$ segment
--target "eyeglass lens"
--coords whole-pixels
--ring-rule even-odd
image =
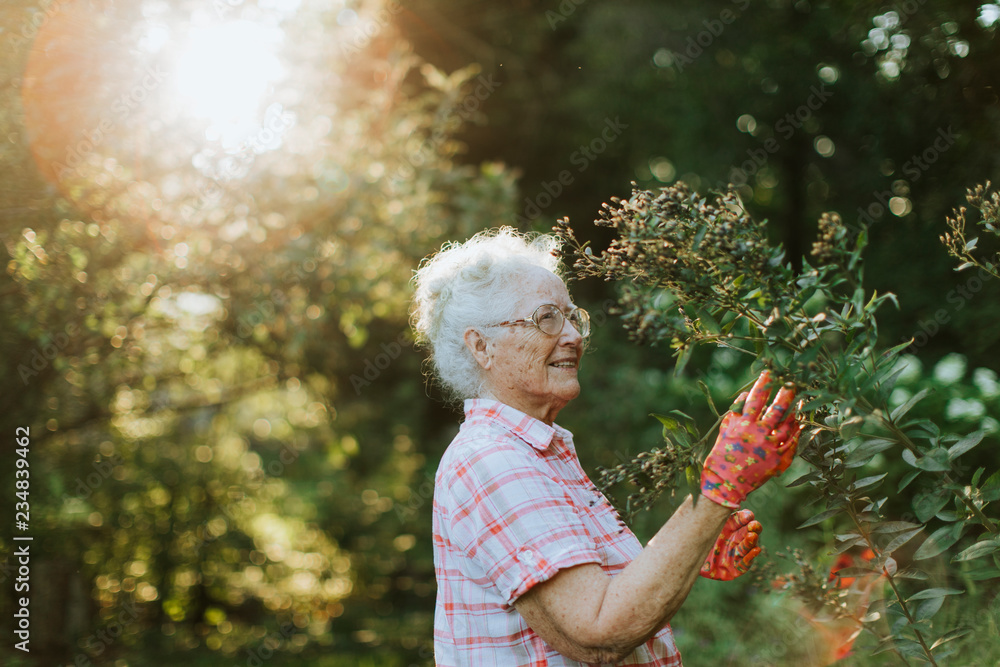
[[[553,305],[542,305],[536,312],[534,319],[539,329],[549,335],[557,335],[562,331],[564,317],[563,312]],[[582,336],[586,337],[589,333],[589,317],[586,311],[578,308],[571,313],[569,320]]]

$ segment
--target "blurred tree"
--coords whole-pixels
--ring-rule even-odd
[[[341,655],[382,645],[415,659],[428,646],[433,590],[428,521],[415,510],[430,497],[410,496],[433,471],[425,447],[445,443],[443,412],[418,394],[419,360],[406,337],[410,271],[442,238],[465,237],[510,214],[514,178],[502,165],[460,166],[453,159],[463,146],[453,138],[480,83],[476,65],[446,75],[413,55],[392,26],[400,5],[381,3],[107,3],[82,1],[34,9],[28,2],[4,6],[4,34],[13,56],[3,64],[3,233],[8,259],[0,288],[3,300],[4,431],[31,427],[32,589],[37,638],[32,654],[48,664],[78,656],[100,662],[155,646],[167,653],[205,647],[228,656],[246,655],[273,636],[286,652],[333,645]],[[0,475],[12,488],[13,466]]]
[[[884,333],[892,339],[933,331],[925,351],[937,358],[956,346],[969,351],[978,363],[991,363],[989,351],[1000,336],[996,286],[989,286],[972,302],[967,277],[956,276],[936,241],[950,208],[962,203],[965,189],[997,173],[994,152],[981,148],[996,143],[995,5],[937,0],[898,3],[771,0],[716,0],[712,2],[520,2],[479,11],[479,3],[420,0],[400,20],[421,55],[437,63],[480,62],[504,84],[488,102],[489,126],[466,129],[472,157],[500,157],[524,170],[518,207],[522,222],[543,229],[565,214],[584,238],[609,242],[588,224],[604,200],[629,192],[629,179],[648,189],[680,179],[703,191],[734,181],[757,219],[769,219],[794,262],[814,239],[814,222],[822,211],[837,210],[847,222],[873,224],[870,279],[875,288],[905,295],[900,314],[886,317]],[[628,125],[614,141],[599,142],[607,119]],[[547,199],[559,174],[567,169],[573,180]],[[946,322],[933,322],[940,309]]]

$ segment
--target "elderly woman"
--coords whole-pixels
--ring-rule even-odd
[[[588,312],[574,305],[558,272],[557,241],[549,236],[528,237],[507,228],[477,235],[465,243],[447,245],[416,271],[413,324],[421,341],[429,347],[435,376],[454,398],[464,399],[465,421],[441,460],[435,480],[433,508],[433,543],[437,585],[434,640],[436,664],[449,667],[571,665],[608,662],[629,665],[681,665],[668,621],[684,601],[698,575],[728,580],[744,572],[755,555],[760,525],[749,510],[738,510],[747,494],[787,468],[795,451],[799,429],[791,404],[794,390],[783,387],[766,410],[769,379],[766,373],[737,402],[743,410],[726,414],[716,443],[704,466],[701,503],[688,498],[644,549],[580,466],[570,432],[554,423],[557,415],[580,391],[578,372],[590,326]]]

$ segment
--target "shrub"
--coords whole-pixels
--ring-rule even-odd
[[[628,200],[612,198],[595,224],[614,229],[618,237],[599,255],[577,240],[566,218],[556,226],[579,276],[595,276],[622,283],[618,310],[634,341],[669,344],[677,359],[675,372],[682,373],[696,347],[718,346],[746,356],[798,388],[804,425],[798,454],[810,469],[787,486],[809,486],[820,507],[799,528],[833,524],[836,533],[833,554],[870,548],[871,559],[837,573],[841,579],[884,576],[891,595],[872,604],[861,621],[878,639],[871,653],[891,652],[933,664],[956,651],[952,641],[973,629],[933,622],[944,601],[968,592],[952,585],[931,585],[928,573],[916,564],[946,554],[963,565],[966,582],[1000,577],[1000,534],[995,503],[1000,499],[1000,473],[966,465],[972,451],[988,437],[985,429],[950,433],[915,409],[932,393],[929,387],[906,396],[894,389],[909,365],[902,357],[909,344],[879,345],[877,313],[887,302],[898,306],[895,295],[870,293],[865,289],[863,256],[868,231],[851,231],[835,213],[822,214],[817,241],[799,269],[786,259],[783,249],[768,242],[766,222],[752,221],[734,190],[703,197],[679,182],[656,193],[635,189]],[[701,462],[711,447],[721,417],[704,382],[699,382],[719,420],[703,433],[689,416],[677,411],[656,416],[663,425],[663,446],[600,474],[604,488],[627,480],[636,486],[624,509],[630,516],[649,507],[662,493],[688,487],[697,499]],[[783,586],[836,612],[845,590],[806,576],[785,577]],[[971,250],[956,224],[944,242]],[[977,191],[978,202],[990,205],[987,216],[1000,211],[999,199]],[[898,515],[900,505],[889,496],[903,493],[908,506]],[[799,557],[800,573],[810,570]],[[899,465],[872,465],[889,460]]]

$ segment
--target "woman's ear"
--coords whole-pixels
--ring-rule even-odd
[[[479,365],[485,370],[491,369],[492,364],[492,359],[489,353],[489,343],[482,333],[476,329],[470,327],[465,331],[464,338],[464,342]]]

